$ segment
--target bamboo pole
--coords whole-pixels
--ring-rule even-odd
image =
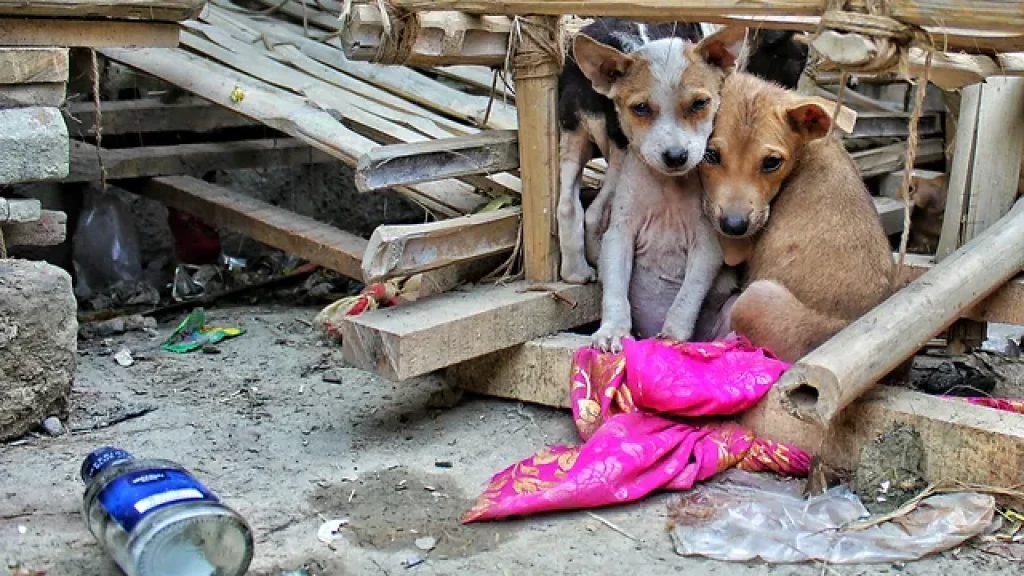
[[[522,196],[525,274],[528,281],[547,282],[558,280],[558,247],[556,237],[555,211],[559,182],[558,160],[559,156],[557,116],[557,76],[561,68],[556,58],[561,53],[559,23],[556,17],[526,17],[521,20],[518,47],[514,59],[519,129],[520,170],[522,185]]]
[[[1017,202],[1011,212],[960,249],[799,361],[786,372],[776,386],[782,394],[782,404],[796,417],[828,427],[841,410],[855,400],[968,310],[1001,287],[1024,267],[1024,202]]]

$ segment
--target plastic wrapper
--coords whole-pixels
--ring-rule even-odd
[[[770,563],[792,563],[819,561],[831,564],[855,564],[907,562],[952,548],[992,528],[996,501],[989,495],[974,493],[939,494],[924,499],[916,509],[906,515],[863,530],[851,530],[846,527],[868,518],[869,514],[856,495],[843,486],[834,488],[821,495],[806,499],[801,496],[802,484],[732,470],[716,482],[699,486],[670,505],[671,534],[677,553],[728,561],[749,561],[758,559]]]
[[[131,212],[125,203],[113,193],[89,189],[85,194],[83,210],[80,215],[73,241],[73,265],[76,276],[75,295],[82,299],[87,299],[119,283],[134,283],[142,280],[143,272],[139,239],[132,220]]]

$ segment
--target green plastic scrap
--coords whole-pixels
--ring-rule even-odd
[[[205,325],[205,312],[203,308],[196,308],[182,321],[172,334],[161,346],[165,350],[176,353],[187,353],[205,346],[215,344],[225,339],[232,338],[245,333],[245,329],[234,327],[210,327]]]

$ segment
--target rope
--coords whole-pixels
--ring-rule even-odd
[[[8,258],[8,254],[2,227],[0,227],[0,260]]]
[[[827,0],[825,12],[821,18],[818,29],[810,41],[822,59],[842,71],[838,96],[838,105],[842,103],[843,90],[850,73],[878,74],[896,69],[913,84],[909,77],[909,49],[914,44],[922,46],[927,52],[923,74],[917,83],[913,107],[908,127],[909,131],[901,188],[901,197],[904,203],[904,225],[900,241],[899,253],[891,284],[896,285],[902,275],[911,226],[911,213],[913,205],[910,195],[912,173],[916,160],[919,136],[918,127],[929,80],[935,46],[930,35],[920,27],[908,25],[889,17],[888,0],[865,0],[867,13],[847,11],[848,0]],[[865,40],[866,51],[858,59],[842,50],[845,36],[856,35]]]
[[[551,18],[531,19],[516,16],[513,21],[513,27],[509,43],[505,67],[507,71],[514,66],[516,80],[551,77],[557,75],[563,66],[565,54],[564,43],[566,39],[561,30],[561,18]],[[530,42],[523,42],[524,36]]]
[[[107,173],[102,156],[102,114],[100,88],[100,76],[97,51],[94,49],[90,49],[91,61],[91,66],[93,99],[95,110],[94,130],[96,141],[96,152],[100,175],[101,190],[107,190]]]
[[[923,75],[918,81],[915,93],[913,112],[909,124],[909,135],[907,143],[907,150],[903,181],[901,185],[901,198],[904,203],[904,228],[901,236],[895,281],[902,277],[902,273],[909,237],[913,204],[910,194],[912,178],[912,173],[916,159],[919,135],[918,130],[918,125],[927,89],[932,61],[933,52],[929,51],[926,56],[925,67]]]
[[[410,58],[421,31],[421,21],[418,13],[396,8],[385,0],[376,0],[376,6],[380,15],[382,26],[382,32],[377,50],[372,62],[387,65],[404,65]],[[339,16],[344,28],[352,17],[353,0],[344,0]]]

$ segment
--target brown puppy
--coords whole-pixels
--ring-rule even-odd
[[[723,309],[724,325],[773,351],[783,360],[794,362],[890,295],[890,277],[894,265],[888,241],[855,164],[836,137],[828,136],[833,107],[825,101],[801,96],[747,74],[735,73],[723,82],[721,104],[701,171],[707,215],[719,232],[727,265],[747,264],[739,296]]]

